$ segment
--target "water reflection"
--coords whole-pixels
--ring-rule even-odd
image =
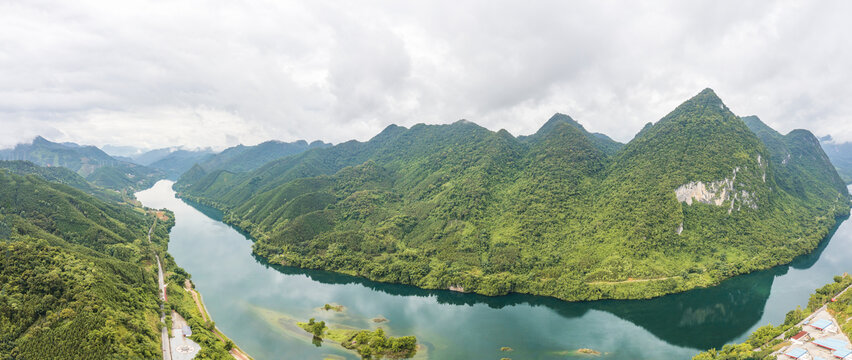
[[[520,294],[492,297],[474,294],[466,294],[444,290],[428,290],[406,285],[380,283],[357,277],[319,270],[310,270],[271,264],[261,257],[253,256],[259,264],[287,275],[300,275],[322,284],[341,285],[355,284],[383,293],[397,296],[434,298],[439,304],[464,305],[483,304],[495,309],[518,305],[540,306],[548,308],[566,319],[580,318],[593,310],[604,311],[639,326],[669,344],[696,349],[718,348],[742,336],[751,329],[762,319],[776,278],[788,273],[790,268],[801,270],[810,268],[817,263],[839,226],[847,218],[840,218],[837,225],[812,253],[798,257],[791,264],[732,278],[714,287],[689,291],[648,300],[630,300],[626,301],[610,300],[590,302],[566,302],[553,298]],[[222,213],[214,208],[184,200],[188,204],[212,219],[221,221]]]

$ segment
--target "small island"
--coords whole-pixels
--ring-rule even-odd
[[[594,355],[596,356],[601,355],[601,352],[592,349],[586,348],[581,348],[576,351],[577,354],[590,355]]]
[[[347,349],[353,350],[366,359],[387,357],[392,358],[409,358],[415,355],[417,350],[417,341],[415,336],[391,337],[386,336],[382,328],[378,328],[374,331],[346,329],[333,329],[328,327],[324,321],[317,322],[313,317],[307,322],[300,322],[296,324],[307,332],[313,335],[315,340],[319,342],[327,340],[337,343]]]
[[[319,309],[326,311],[328,311],[343,312],[345,308],[343,305],[335,304],[334,303],[330,304],[326,303]]]

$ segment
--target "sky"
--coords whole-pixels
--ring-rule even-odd
[[[148,149],[170,146],[223,148],[241,143],[254,144],[271,139],[341,142],[352,139],[367,140],[389,125],[442,124],[465,118],[495,131],[503,128],[515,135],[533,134],[555,111],[568,114],[588,129],[627,143],[646,122],[655,122],[699,91],[710,86],[737,115],[756,115],[783,133],[802,127],[820,136],[831,134],[836,142],[852,141],[852,20],[852,1],[464,1],[145,1],[0,1],[0,148],[31,140],[35,136],[94,145],[125,145]]]

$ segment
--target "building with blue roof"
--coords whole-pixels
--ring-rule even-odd
[[[833,322],[829,320],[825,319],[820,319],[816,321],[809,325],[820,330],[824,330],[826,329],[833,324]]]
[[[809,353],[804,349],[800,348],[793,348],[788,350],[788,351],[784,353],[785,355],[794,359],[799,359],[803,357]]]
[[[784,354],[794,359],[799,359],[808,354],[808,351],[804,349],[800,348],[794,348],[786,351]]]
[[[845,348],[833,352],[833,355],[837,358],[841,359],[845,359],[851,356],[852,354],[852,350],[848,349],[849,348]]]
[[[834,351],[840,350],[849,349],[850,345],[846,342],[838,339],[824,338],[826,339],[818,339],[813,341],[814,344],[821,347]]]

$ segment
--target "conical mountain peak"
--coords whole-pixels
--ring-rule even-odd
[[[724,104],[722,100],[711,88],[706,88],[698,94],[684,103],[685,106],[687,104],[701,106],[705,106],[713,108],[718,108],[721,110],[727,110],[727,108]]]

